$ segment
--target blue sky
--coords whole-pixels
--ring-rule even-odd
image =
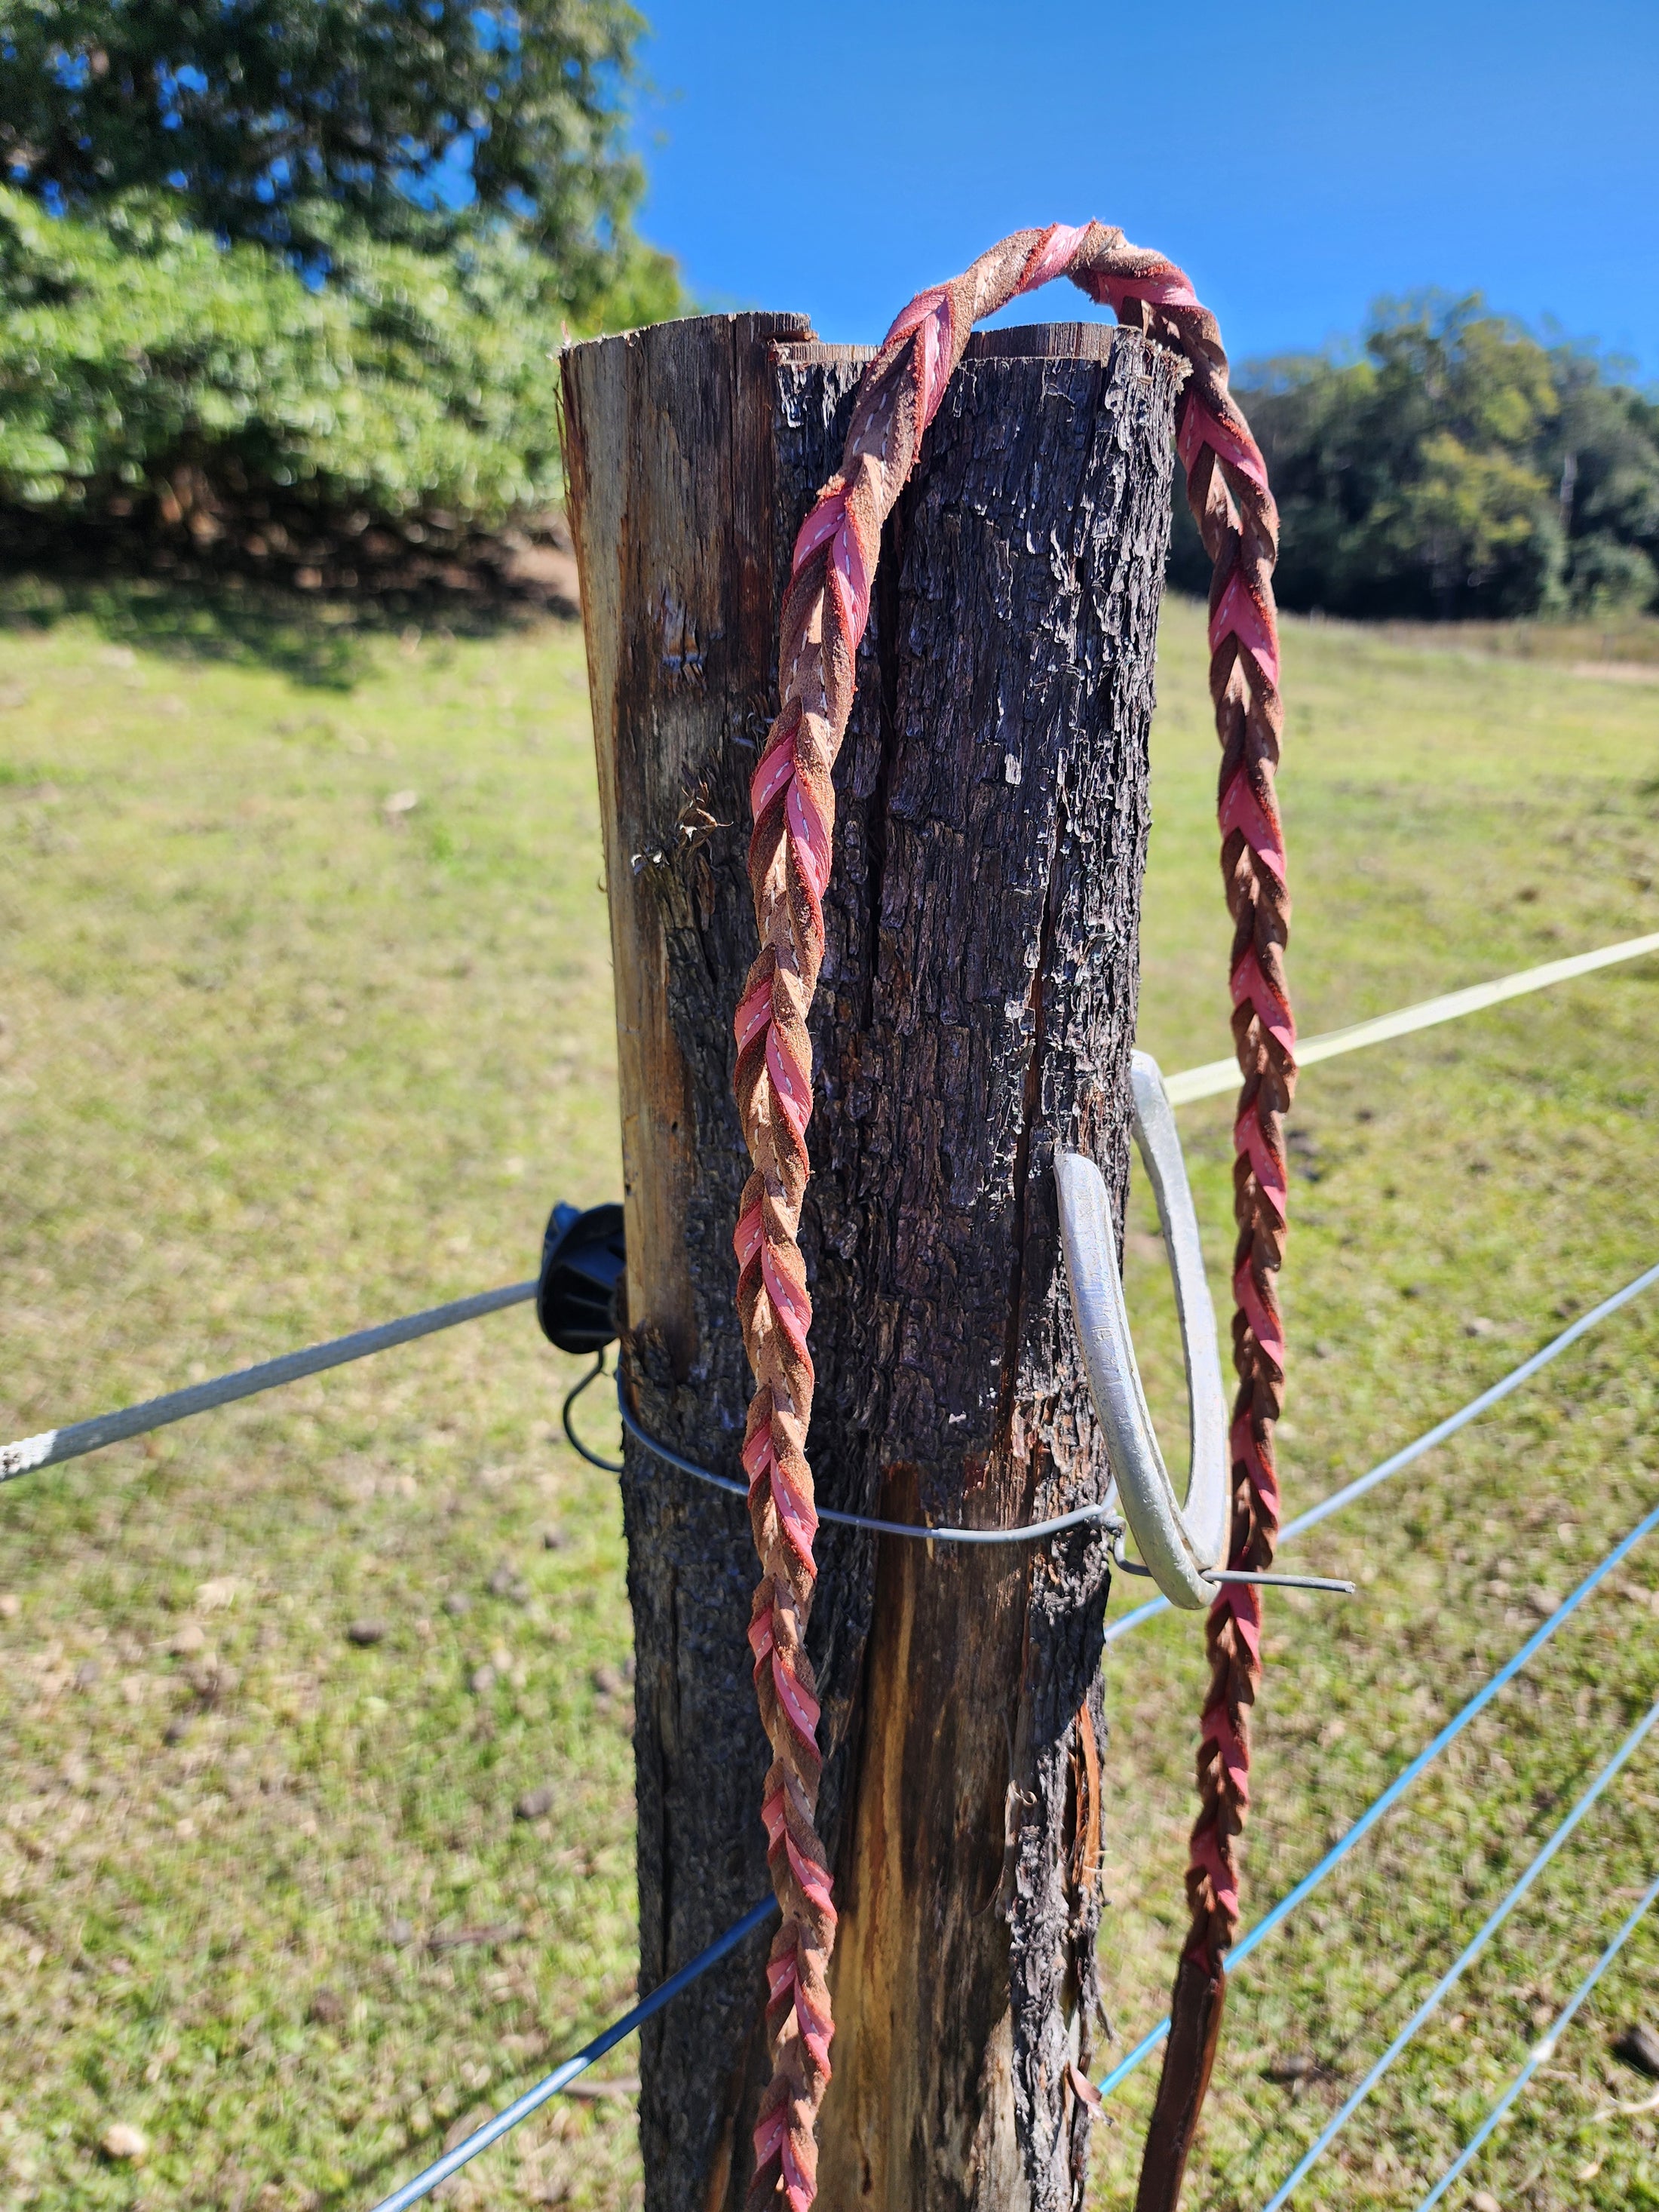
[[[759,6],[755,0],[638,0],[651,25],[635,137],[652,181],[638,227],[675,255],[703,303],[803,309],[829,340],[873,342],[906,298],[1019,225],[1096,216],[1182,263],[1216,313],[1235,359],[1317,345],[1357,331],[1373,297],[1428,286],[1484,291],[1497,307],[1633,356],[1643,380],[1659,380],[1659,0],[1571,0],[1571,4],[1256,0],[1256,5],[1052,4],[1052,0]],[[1068,318],[1085,310],[1080,294],[1060,286],[1012,319]]]

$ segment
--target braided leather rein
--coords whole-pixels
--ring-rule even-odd
[[[792,2212],[805,2212],[816,2196],[817,2117],[830,2076],[828,1966],[836,1923],[827,1856],[814,1825],[821,1767],[814,1676],[804,1644],[815,1583],[813,1480],[805,1450],[815,1376],[807,1342],[811,1311],[797,1232],[810,1170],[805,1137],[812,1102],[812,1054],[806,1024],[824,951],[822,898],[830,875],[836,805],[830,776],[848,725],[883,526],[908,478],[975,322],[1060,275],[1190,364],[1175,418],[1189,503],[1213,567],[1210,600],[1211,687],[1222,752],[1219,796],[1223,876],[1235,928],[1231,974],[1234,1035],[1243,1079],[1236,1125],[1235,1399],[1231,1565],[1260,1571],[1272,1562],[1279,1510],[1271,1433],[1282,1407],[1284,1342],[1274,1286],[1285,1246],[1286,1176],[1281,1121],[1292,1097],[1294,1030],[1282,963],[1291,905],[1273,787],[1282,726],[1273,576],[1279,525],[1261,457],[1230,389],[1218,326],[1178,267],[1097,222],[1012,234],[951,282],[921,292],[898,316],[860,382],[840,471],[824,486],[799,532],[780,620],[780,708],[752,779],[749,866],[760,945],[736,1011],[736,1097],[752,1164],[735,1234],[740,1323],[755,1380],[743,1451],[754,1539],[762,1565],[749,1630],[760,1714],[774,1754],[763,1791],[770,1870],[783,1917],[767,1965],[773,2070],[755,2131],[751,2212],[784,2195]],[[1238,1922],[1237,1843],[1248,1804],[1249,1715],[1260,1672],[1261,1598],[1249,1585],[1224,1585],[1208,1619],[1212,1671],[1197,1766],[1201,1803],[1187,1881],[1193,1917],[1176,1986],[1175,2022],[1141,2182],[1141,2212],[1176,2199],[1219,2025],[1224,1954]]]

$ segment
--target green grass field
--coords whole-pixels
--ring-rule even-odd
[[[558,1401],[574,1372],[519,1310],[0,1489],[0,2207],[362,2208],[625,2005],[634,1984],[629,1636],[615,1487],[560,1439]],[[0,633],[1,1437],[21,1435],[531,1270],[550,1200],[597,1201],[617,1188],[608,962],[580,641],[567,629],[465,641],[283,629],[135,595],[70,610],[37,593]],[[1309,1073],[1295,1119],[1285,1491],[1294,1512],[1446,1413],[1659,1254],[1659,961],[1650,960]],[[1304,1033],[1659,925],[1659,691],[1650,673],[1593,675],[1597,640],[1539,632],[1467,639],[1291,623],[1285,797],[1297,901],[1292,971]],[[1266,1909],[1659,1493],[1659,1293],[1616,1318],[1496,1413],[1299,1547],[1310,1570],[1353,1573],[1358,1598],[1272,1601],[1245,1915]],[[1189,2203],[1255,2208],[1659,1687],[1656,1539],[1238,1980]],[[1351,2207],[1413,2206],[1659,1863],[1659,1749],[1646,1752],[1297,2201]],[[1162,2011],[1176,1946],[1200,1657],[1194,1623],[1166,1617],[1109,1652],[1108,2005],[1122,2050]],[[1212,848],[1213,766],[1195,611],[1165,619],[1141,1033],[1169,1069],[1224,1051],[1224,924]],[[1607,2051],[1618,2026],[1659,2008],[1656,1914],[1465,2185],[1505,2206],[1659,2204],[1654,2115],[1594,2116],[1648,2093]],[[452,2187],[458,2204],[622,2207],[640,2198],[625,2045],[599,2069],[601,2094],[559,2100]],[[1159,1249],[1139,1198],[1129,1271],[1150,1388],[1176,1431],[1178,1371]],[[1227,1103],[1182,1110],[1220,1301],[1229,1245]],[[1112,2100],[1092,2202],[1127,2206],[1154,2067]],[[143,2164],[100,2150],[112,2124],[143,2133]],[[1648,632],[1617,641],[1621,664],[1653,660]]]

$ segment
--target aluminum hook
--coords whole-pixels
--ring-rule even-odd
[[[1076,1152],[1058,1151],[1055,1162],[1060,1229],[1072,1303],[1093,1399],[1124,1516],[1143,1559],[1163,1594],[1176,1607],[1197,1610],[1211,1603],[1225,1559],[1228,1532],[1228,1422],[1214,1313],[1206,1278],[1197,1224],[1173,1112],[1155,1060],[1137,1050],[1132,1060],[1132,1127],[1151,1180],[1172,1273],[1182,1332],[1189,1405],[1190,1462],[1185,1506],[1176,1499],[1153,1429],[1132,1343],[1107,1186],[1095,1162]]]

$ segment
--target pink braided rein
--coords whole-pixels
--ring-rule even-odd
[[[749,2203],[805,2212],[816,2196],[817,2115],[830,2075],[831,2018],[826,1972],[836,1925],[830,1869],[814,1825],[821,1766],[814,1678],[804,1646],[816,1578],[814,1485],[805,1451],[814,1381],[808,1338],[812,1312],[797,1233],[810,1169],[805,1134],[812,1108],[812,1055],[806,1023],[823,955],[823,896],[830,876],[836,808],[831,775],[848,724],[884,524],[908,478],[975,322],[1061,274],[1132,325],[1183,354],[1192,370],[1177,403],[1176,440],[1192,506],[1214,567],[1209,621],[1212,690],[1223,751],[1219,804],[1223,870],[1236,928],[1231,989],[1243,1083],[1236,1137],[1237,1265],[1234,1564],[1268,1561],[1279,1512],[1270,1437],[1282,1393],[1284,1348],[1274,1288],[1285,1229],[1282,1121],[1294,1079],[1294,1030],[1281,963],[1289,915],[1285,853],[1273,788],[1281,719],[1272,573],[1278,525],[1261,456],[1231,393],[1218,329],[1179,268],[1096,222],[1015,233],[951,283],[922,291],[899,315],[860,380],[840,472],[825,485],[799,532],[781,617],[779,712],[752,779],[750,871],[760,945],[736,1012],[736,1096],[752,1163],[735,1234],[738,1311],[756,1384],[742,1453],[761,1567],[749,1632],[760,1712],[774,1755],[763,1794],[770,1869],[783,1917],[767,1966],[774,2075],[761,2103]],[[1214,1962],[1231,1940],[1238,1912],[1235,1843],[1248,1802],[1248,1708],[1259,1673],[1260,1609],[1254,1589],[1226,1585],[1208,1630],[1215,1668],[1199,1757],[1204,1805],[1194,1837],[1190,1943]]]

